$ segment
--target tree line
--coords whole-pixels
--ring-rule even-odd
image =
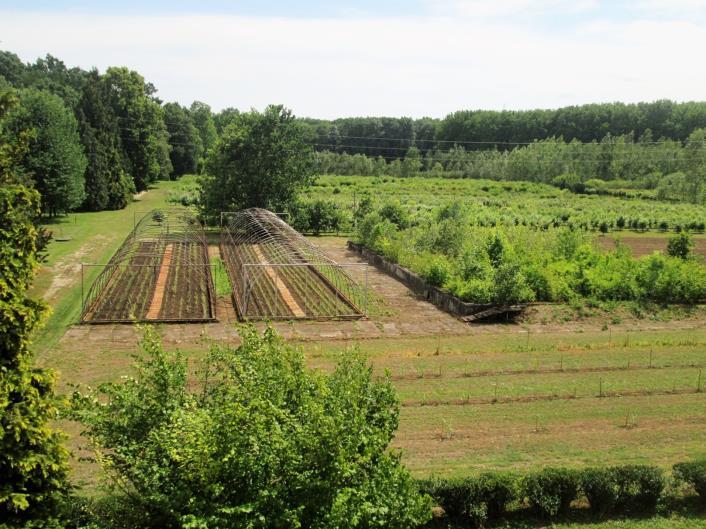
[[[419,175],[521,180],[550,183],[577,191],[609,192],[618,187],[654,190],[656,198],[703,202],[706,191],[705,137],[706,102],[677,103],[664,100],[637,104],[610,103],[567,107],[553,110],[505,111],[458,111],[442,119],[422,118],[356,117],[331,120],[296,118],[297,137],[314,151],[313,171],[321,174],[414,176]],[[12,91],[18,102],[0,122],[0,141],[10,145],[24,140],[29,144],[13,173],[40,192],[43,214],[55,215],[78,209],[94,211],[124,208],[133,194],[146,189],[158,179],[175,179],[184,174],[207,172],[209,152],[217,157],[216,143],[223,138],[225,148],[234,138],[225,133],[231,124],[243,125],[242,113],[233,107],[214,114],[207,104],[195,100],[188,108],[177,103],[164,103],[156,96],[156,88],[138,73],[123,67],[110,67],[104,72],[67,67],[62,61],[50,55],[25,64],[12,52],[0,52],[0,91]],[[210,202],[222,202],[209,193]],[[215,157],[210,168],[220,164]]]
[[[568,142],[575,140],[582,142],[600,141],[607,136],[618,136],[632,134],[637,138],[649,135],[656,139],[686,140],[695,129],[706,127],[706,102],[677,103],[667,100],[632,104],[616,103],[589,104],[549,110],[503,111],[465,110],[452,113],[442,119],[425,118],[417,119],[408,118],[370,117],[341,118],[332,120],[302,119],[306,127],[308,140],[320,150],[400,159],[409,147],[415,146],[423,153],[433,150],[447,150],[456,144],[465,145],[466,150],[510,150],[517,146],[548,138],[560,138]]]
[[[3,144],[12,145],[23,139],[29,145],[17,162],[16,172],[20,183],[28,184],[40,192],[42,212],[53,215],[79,209],[94,211],[124,208],[134,193],[147,189],[155,180],[176,178],[183,174],[197,171],[202,165],[205,152],[214,144],[217,137],[216,126],[209,106],[197,101],[187,108],[175,103],[163,104],[156,96],[156,88],[139,74],[124,67],[109,67],[103,75],[95,69],[68,68],[62,61],[50,55],[27,65],[11,52],[0,52],[0,91],[11,92],[18,101],[5,115],[0,125]]]
[[[580,193],[619,194],[631,189],[653,191],[649,196],[654,198],[702,203],[706,200],[706,129],[696,129],[684,141],[672,140],[653,141],[649,130],[636,139],[633,133],[616,136],[607,135],[600,140],[586,143],[575,140],[568,142],[555,138],[540,140],[507,150],[473,150],[461,145],[454,145],[447,149],[428,150],[424,155],[417,147],[410,147],[398,158],[328,151],[315,152],[316,174],[408,177],[421,175],[425,176],[487,179],[505,181],[526,181],[550,184]]]

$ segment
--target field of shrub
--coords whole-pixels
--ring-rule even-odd
[[[481,179],[455,179],[416,177],[409,178],[320,175],[303,200],[304,205],[316,201],[332,202],[341,216],[341,226],[352,225],[353,211],[369,200],[378,205],[391,200],[397,201],[411,215],[428,212],[452,202],[458,202],[469,211],[469,222],[475,226],[488,227],[520,225],[541,228],[564,226],[596,231],[604,230],[663,231],[675,232],[685,229],[699,233],[704,231],[706,220],[706,208],[700,205],[638,198],[575,194],[568,190],[544,184],[527,182],[503,182]]]

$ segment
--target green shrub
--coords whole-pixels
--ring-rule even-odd
[[[485,473],[480,475],[478,479],[480,494],[484,503],[486,504],[487,516],[492,519],[501,517],[506,513],[508,504],[516,500],[518,495],[517,478],[513,475],[501,473]]]
[[[581,471],[581,487],[585,494],[589,503],[591,511],[598,516],[603,516],[614,508],[618,499],[619,492],[614,470],[613,469],[603,468],[589,468]]]
[[[486,473],[476,477],[448,479],[434,479],[419,481],[420,492],[429,494],[444,511],[447,517],[459,523],[466,523],[476,527],[483,527],[489,518],[497,518],[505,514],[508,504],[517,498],[516,478],[507,474]]]
[[[695,245],[690,236],[687,232],[682,232],[669,239],[667,247],[667,255],[683,259],[687,259]]]
[[[616,503],[618,509],[630,511],[650,511],[655,509],[665,486],[666,481],[662,470],[656,467],[644,465],[627,465],[612,468],[618,490],[618,495]]]
[[[307,369],[302,351],[288,344],[269,327],[261,335],[253,327],[240,327],[241,344],[237,349],[213,345],[204,361],[198,386],[189,382],[186,362],[182,354],[165,352],[155,331],[149,328],[142,341],[143,354],[136,357],[135,374],[119,383],[105,384],[87,394],[74,393],[74,416],[83,422],[109,476],[115,480],[117,498],[141,521],[131,524],[115,517],[109,527],[220,527],[334,527],[338,528],[385,527],[400,529],[419,526],[431,517],[431,499],[420,495],[418,487],[400,461],[400,454],[387,450],[398,424],[399,404],[390,380],[374,380],[371,369],[360,354],[346,355],[329,375]]]
[[[443,287],[449,280],[451,276],[451,267],[447,260],[439,256],[432,258],[432,259],[424,273],[423,276],[431,286]]]
[[[682,482],[692,486],[704,504],[706,501],[706,460],[685,462],[674,465],[673,472],[674,477],[677,482]]]
[[[579,487],[579,474],[574,470],[559,468],[547,468],[543,470],[529,475],[524,479],[524,493],[531,507],[539,514],[544,517],[550,518],[567,512],[572,501],[577,498]]]
[[[387,203],[380,208],[379,213],[382,218],[391,222],[396,225],[400,229],[406,229],[409,225],[409,216],[404,208],[397,201],[392,203]]]

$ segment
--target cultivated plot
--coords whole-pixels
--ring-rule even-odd
[[[81,322],[88,323],[129,322],[144,321],[210,321],[215,319],[213,283],[204,231],[192,213],[184,209],[151,211],[143,217],[108,263],[104,265],[83,265],[102,267],[102,272],[82,297]]]
[[[366,267],[366,265],[342,265],[334,261],[273,213],[263,209],[253,208],[230,215],[221,232],[221,251],[233,288],[233,300],[240,318],[249,320],[266,319],[304,319],[359,318],[366,314],[367,290],[351,278],[346,269],[351,266]]]

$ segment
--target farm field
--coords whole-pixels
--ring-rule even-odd
[[[629,199],[600,195],[581,195],[547,185],[524,182],[502,182],[487,180],[430,178],[406,178],[326,175],[318,177],[316,184],[308,191],[309,197],[334,201],[342,210],[350,211],[368,194],[379,204],[390,200],[397,201],[411,213],[425,212],[453,202],[468,206],[472,213],[471,223],[481,226],[522,225],[541,227],[571,226],[597,230],[603,221],[612,229],[616,229],[620,218],[625,222],[624,232],[636,231],[673,232],[675,228],[698,224],[702,233],[706,215],[702,206],[641,199]]]
[[[367,355],[377,376],[388,370],[401,400],[400,427],[392,446],[403,450],[403,460],[417,477],[462,475],[492,469],[534,469],[549,465],[584,466],[596,463],[653,463],[666,467],[679,460],[706,455],[706,392],[699,392],[699,374],[706,364],[706,311],[698,307],[686,310],[669,308],[644,316],[624,310],[598,310],[577,316],[573,307],[539,306],[518,324],[466,325],[416,297],[397,281],[374,269],[370,273],[373,300],[370,320],[359,322],[281,322],[274,325],[286,337],[301,344],[310,366],[328,371],[342,352],[354,346]],[[54,319],[36,347],[40,363],[59,370],[61,391],[70,391],[69,383],[95,384],[127,374],[138,336],[131,325],[66,327],[70,319]],[[238,343],[236,329],[228,322],[201,324],[173,324],[161,326],[166,348],[184,350],[194,370],[209,343],[203,337]],[[77,214],[72,241],[50,245],[49,263],[61,263],[98,236],[102,214]],[[78,458],[86,455],[77,424],[64,423],[74,455],[74,479],[90,492],[97,485],[94,465]],[[52,306],[74,305],[70,313],[77,319],[80,301],[79,283],[75,281],[54,292],[44,287]],[[339,262],[360,262],[359,256],[345,249],[345,237],[310,238]],[[163,205],[171,183],[162,183],[129,207],[140,210]],[[132,227],[132,213],[121,212],[125,231],[113,230],[102,248],[107,260]],[[55,269],[43,268],[35,291],[41,291]],[[693,528],[701,521],[686,519],[669,524],[675,527]],[[635,529],[651,528],[648,522],[630,522]],[[623,527],[608,521],[605,528]],[[211,247],[208,252],[214,258],[218,249]]]

